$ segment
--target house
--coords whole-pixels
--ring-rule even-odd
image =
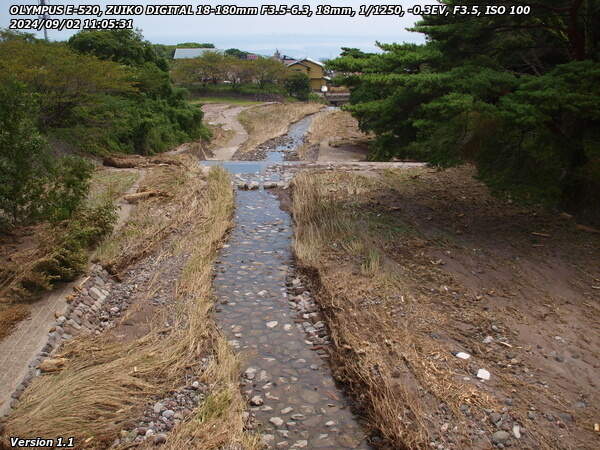
[[[208,52],[219,53],[223,53],[223,51],[219,49],[211,48],[176,48],[174,54],[173,59],[186,59],[195,58],[199,57]]]
[[[325,74],[325,69],[323,64],[308,58],[303,58],[305,59],[288,61],[284,62],[290,69],[296,71],[304,73],[307,75],[310,81],[310,86],[313,91],[321,91],[324,86],[326,86],[329,79]]]
[[[277,49],[272,58],[281,62],[292,70],[304,73],[309,77],[310,82],[310,86],[312,90],[321,92],[323,87],[327,86],[327,84],[330,78],[326,76],[325,69],[323,64],[310,58],[298,59],[286,55],[282,55]]]
[[[255,54],[251,53],[247,53],[245,59],[248,60],[255,60],[259,59],[259,56]]]

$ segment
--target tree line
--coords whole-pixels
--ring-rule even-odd
[[[359,121],[361,128],[376,135],[370,154],[371,159],[418,158],[443,167],[473,161],[481,178],[497,192],[509,192],[512,197],[557,205],[596,222],[600,217],[600,0],[570,0],[562,2],[535,0],[528,15],[440,15],[424,16],[410,31],[426,34],[424,45],[378,43],[381,53],[366,53],[346,47],[338,58],[329,62],[329,67],[340,74],[337,81],[351,87],[351,104],[348,108]],[[478,1],[442,0],[451,12],[456,5],[476,6]],[[508,8],[519,5],[519,1],[499,1]]]
[[[176,83],[184,85],[200,85],[204,86],[215,85],[219,83],[227,83],[233,86],[255,84],[261,89],[278,88],[301,100],[306,100],[310,92],[310,85],[308,77],[304,74],[292,70],[279,61],[274,59],[261,57],[252,60],[242,59],[244,53],[236,49],[230,49],[224,53],[208,51],[196,58],[184,59],[173,61],[172,78]]]

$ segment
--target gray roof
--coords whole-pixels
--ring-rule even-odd
[[[202,56],[205,52],[215,52],[220,53],[223,51],[218,49],[212,48],[176,48],[173,58],[176,59],[185,59],[194,58]]]

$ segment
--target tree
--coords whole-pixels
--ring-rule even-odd
[[[364,52],[357,48],[341,47],[341,50],[340,57],[361,58],[363,58],[369,56],[369,54]]]
[[[38,40],[33,33],[27,33],[18,31],[14,31],[9,29],[0,29],[0,41],[19,40],[30,42],[34,42],[38,41]]]
[[[93,56],[77,54],[64,45],[47,43],[43,41],[28,42],[24,40],[8,40],[0,43],[0,69],[13,74],[21,82],[25,84],[33,91],[39,93],[40,124],[45,128],[62,125],[69,121],[74,108],[93,103],[99,94],[104,93],[109,94],[132,93],[136,90],[132,83],[132,72],[117,63],[100,60]]]
[[[221,53],[207,51],[197,58],[193,58],[176,61],[172,73],[174,80],[179,83],[195,83],[200,82],[202,83],[211,82],[215,84],[226,78],[228,68],[226,59]]]
[[[125,29],[123,30],[97,30],[81,31],[72,36],[68,41],[68,45],[75,50],[79,52],[94,55],[101,59],[110,60],[131,66],[136,66],[151,63],[156,64],[161,70],[168,70],[168,63],[164,58],[160,57],[152,44],[144,40],[140,31]]]
[[[227,55],[235,57],[239,59],[245,59],[246,57],[249,53],[244,51],[242,51],[236,48],[231,48],[224,51],[225,55]]]
[[[0,81],[0,210],[3,216],[7,217],[13,225],[35,214],[40,205],[39,201],[43,191],[43,180],[49,167],[49,158],[46,149],[46,143],[37,130],[35,123],[37,105],[35,96],[28,92],[23,84],[10,77],[2,76]]]
[[[509,191],[524,198],[544,200],[584,214],[592,210],[599,211],[600,184],[599,83],[600,1],[569,0],[560,4],[551,0],[539,0],[533,4],[531,14],[505,14],[473,16],[457,14],[426,16],[412,29],[427,36],[426,44],[378,44],[383,53],[371,54],[345,48],[339,58],[329,62],[328,67],[342,74],[340,81],[351,88],[351,104],[348,108],[358,120],[362,129],[377,134],[369,156],[373,159],[385,159],[394,156],[417,158],[444,166],[470,161],[477,165],[481,177],[497,191]],[[459,5],[475,8],[479,2],[443,0],[450,10]],[[516,1],[503,1],[508,9],[522,4]]]
[[[94,39],[79,41],[97,44],[106,39],[112,46],[101,47],[101,52],[94,46],[90,47],[90,53],[75,50],[66,44],[16,38],[0,39],[0,73],[11,73],[29,92],[36,93],[39,107],[33,120],[40,128],[42,132],[52,134],[54,138],[71,145],[83,152],[102,154],[113,152],[140,152],[153,153],[163,151],[182,142],[208,136],[201,122],[202,113],[198,108],[185,102],[185,89],[173,87],[168,72],[155,63],[153,48],[148,57],[137,59],[138,51],[121,53],[122,48],[114,45],[114,37],[107,31],[91,35]],[[126,34],[134,44],[123,48],[141,48],[143,54],[148,48],[140,35]],[[102,60],[95,54],[100,52]]]
[[[176,47],[181,48],[215,48],[215,45],[211,43],[201,43],[191,42],[188,42],[184,43],[180,43],[176,45]]]
[[[284,82],[285,87],[289,95],[303,101],[307,101],[311,90],[310,87],[310,79],[306,74],[299,72],[294,71],[288,75]]]
[[[260,58],[253,61],[255,67],[257,80],[260,86],[263,87],[268,84],[274,84],[283,80],[289,71],[289,69],[280,62],[275,60],[264,58]]]
[[[239,83],[251,83],[255,79],[256,75],[256,66],[255,61],[247,60],[236,60],[233,64],[237,79]]]

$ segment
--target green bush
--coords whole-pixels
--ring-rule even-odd
[[[49,173],[49,178],[44,199],[45,209],[44,216],[55,222],[68,219],[82,203],[84,201],[89,190],[89,184],[94,166],[89,162],[79,157],[71,156],[66,156],[61,158],[54,164]]]
[[[93,166],[79,157],[69,156],[56,159],[50,157],[45,140],[40,135],[34,122],[38,110],[35,95],[28,92],[24,85],[4,75],[0,80],[0,211],[2,219],[12,225],[42,219],[56,222],[69,218],[80,205],[87,195]]]
[[[323,96],[313,92],[310,92],[308,96],[307,101],[315,103],[319,103],[327,105],[329,104],[328,100]]]
[[[33,286],[23,286],[31,291],[50,288],[57,281],[71,281],[83,272],[87,263],[88,251],[100,242],[103,237],[109,234],[112,230],[117,218],[115,204],[108,198],[104,203],[96,207],[80,207],[70,220],[54,225],[54,239],[47,244],[46,257],[38,261],[33,270],[35,276],[30,278],[37,280],[39,285],[35,290]]]
[[[286,90],[289,95],[298,99],[299,100],[304,101],[308,100],[309,95],[311,91],[309,78],[306,74],[299,72],[290,73],[284,81],[284,85]]]

